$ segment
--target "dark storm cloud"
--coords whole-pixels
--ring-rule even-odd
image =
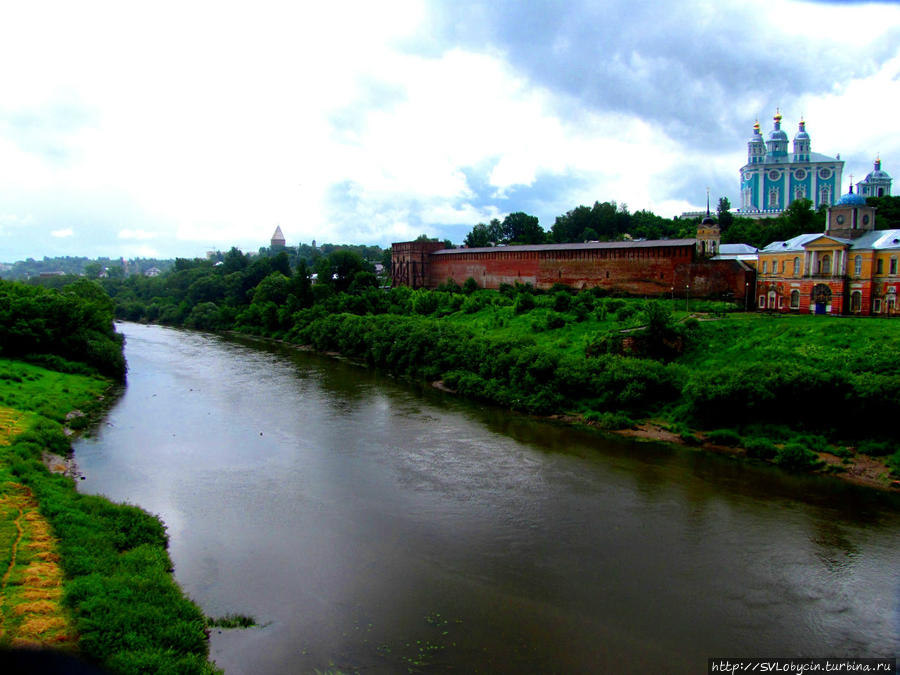
[[[763,4],[680,3],[574,2],[496,0],[466,0],[433,6],[433,29],[440,39],[427,45],[419,43],[412,48],[430,51],[442,44],[462,45],[472,49],[499,49],[510,64],[530,79],[561,95],[559,105],[563,115],[573,100],[591,110],[621,112],[658,124],[668,135],[704,150],[745,140],[756,114],[766,119],[778,105],[786,107],[802,95],[829,93],[839,81],[872,74],[883,61],[896,54],[900,28],[894,29],[864,49],[855,47],[852,40],[837,40],[838,33],[823,36],[801,25],[792,26]],[[815,3],[808,3],[810,17],[816,10]]]

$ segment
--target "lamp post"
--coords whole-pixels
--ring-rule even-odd
[[[686,310],[689,314],[689,288],[690,288],[689,284],[686,284]]]
[[[749,286],[749,282],[745,282],[745,312],[749,311],[748,310],[748,304]]]

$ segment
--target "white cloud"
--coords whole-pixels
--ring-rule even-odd
[[[150,240],[158,238],[161,235],[157,232],[153,232],[139,229],[134,230],[128,229],[123,229],[118,234],[118,238],[123,239]]]
[[[55,238],[68,238],[74,236],[74,230],[71,228],[60,229],[54,230],[50,232],[51,236]]]
[[[842,154],[852,172],[867,171],[879,151],[889,172],[900,173],[900,147],[889,111],[900,104],[900,51],[890,40],[900,25],[900,8],[891,5],[829,4],[775,0],[764,47],[754,53],[734,20],[753,16],[741,3],[695,4],[690,28],[677,22],[681,8],[660,7],[649,40],[624,3],[610,2],[607,21],[593,26],[598,8],[573,2],[527,36],[517,29],[516,18],[544,5],[498,2],[470,8],[413,0],[401,3],[256,3],[246,6],[217,3],[16,3],[5,9],[4,23],[15,27],[0,43],[0,61],[21,66],[4,70],[4,95],[0,102],[0,187],[8,215],[0,217],[0,250],[13,259],[57,253],[115,255],[153,242],[153,255],[201,256],[210,247],[252,250],[266,243],[278,222],[290,241],[385,243],[445,226],[476,223],[514,211],[540,208],[542,225],[579,204],[609,199],[669,216],[700,202],[709,183],[731,187],[733,203],[753,114],[760,114],[764,128],[778,104],[793,123],[804,113],[817,151]],[[844,47],[861,56],[852,76],[821,68],[847,58]],[[80,236],[46,238],[21,236],[22,229],[66,233],[77,222]],[[853,33],[853,44],[836,48],[830,35],[838,24]],[[598,44],[617,57],[598,60]],[[776,60],[767,50],[774,44],[784,45]],[[698,109],[712,127],[690,117]],[[527,62],[527,53],[550,59]],[[673,81],[686,87],[672,96]],[[655,37],[672,35],[671,45]]]

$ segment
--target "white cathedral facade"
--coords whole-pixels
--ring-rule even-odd
[[[741,169],[741,205],[736,215],[747,217],[765,217],[779,214],[792,202],[799,199],[809,199],[815,208],[833,205],[840,196],[844,163],[839,156],[832,157],[811,151],[811,139],[805,127],[805,121],[801,119],[790,153],[787,133],[781,129],[782,116],[779,111],[774,117],[774,126],[767,140],[763,140],[758,120],[754,125],[753,135],[748,143],[748,161]]]

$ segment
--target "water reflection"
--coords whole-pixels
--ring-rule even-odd
[[[213,635],[213,654],[229,673],[311,672],[334,667],[347,671],[634,672],[698,673],[711,655],[891,655],[900,651],[897,624],[899,518],[889,499],[858,488],[664,446],[636,444],[467,403],[425,386],[410,386],[342,362],[275,345],[260,345],[164,329],[128,325],[129,387],[104,428],[76,448],[86,489],[141,504],[167,521],[179,583],[212,615],[241,610],[269,623],[262,629]]]

